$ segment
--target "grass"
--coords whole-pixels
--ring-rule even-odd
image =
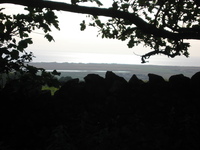
[[[52,97],[56,91],[60,89],[55,87],[50,87],[46,85],[42,87],[42,90],[50,90],[51,92]]]

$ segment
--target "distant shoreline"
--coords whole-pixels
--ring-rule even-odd
[[[50,70],[57,68],[61,68],[58,70],[64,70],[69,68],[72,69],[76,70],[77,67],[80,71],[81,69],[85,70],[85,69],[81,67],[87,67],[87,69],[98,69],[95,67],[100,67],[105,69],[110,68],[119,70],[124,69],[129,70],[133,70],[129,67],[161,67],[167,68],[165,67],[176,68],[189,68],[200,69],[200,66],[175,66],[159,65],[155,65],[133,64],[120,64],[112,63],[114,64],[100,63],[70,63],[66,62],[62,63],[54,62],[32,62],[28,64],[35,66],[42,67],[44,67],[46,69],[52,69]]]
[[[190,77],[195,74],[195,73],[200,71],[200,67],[180,66],[169,66],[149,65],[141,65],[121,64],[99,64],[91,63],[87,64],[81,63],[65,63],[47,62],[33,62],[28,64],[39,68],[43,68],[47,70],[70,70],[71,72],[79,70],[86,70],[90,71],[87,73],[98,71],[127,71],[131,73],[132,74],[137,74],[148,75],[148,73],[151,73],[163,76],[164,78],[168,78],[172,75],[178,74],[182,74],[188,77]]]

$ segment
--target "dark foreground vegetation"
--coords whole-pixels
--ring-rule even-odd
[[[200,100],[199,96],[200,86],[200,71],[190,78],[180,75],[170,76],[169,81],[165,81],[162,77],[154,74],[149,74],[149,82],[144,82],[133,75],[129,82],[123,78],[116,75],[112,72],[107,71],[105,78],[95,74],[86,75],[84,82],[80,82],[79,79],[73,79],[63,84],[63,85],[52,97],[50,91],[43,91],[38,87],[27,89],[23,89],[14,90],[12,85],[7,85],[0,91],[0,116],[1,120],[0,127],[0,149],[9,150],[16,150],[14,149],[26,150],[103,150],[107,149],[112,150],[128,150],[132,149],[139,150],[175,150],[179,149],[196,150],[200,150],[199,138],[200,140]]]
[[[199,110],[200,72],[189,78],[182,75],[171,76],[167,82],[160,76],[153,74],[149,74],[149,82],[144,82],[133,76],[129,82],[111,72],[107,72],[105,78],[92,74],[86,76],[84,82],[80,82],[79,79],[73,79],[63,84],[61,88],[52,96],[50,91],[42,91],[41,84],[60,86],[54,76],[60,74],[55,70],[51,73],[47,72],[42,68],[36,68],[27,64],[33,60],[33,53],[25,51],[29,45],[33,44],[32,32],[38,29],[43,32],[45,38],[50,42],[55,40],[50,34],[53,26],[59,30],[58,18],[53,10],[59,10],[87,14],[91,17],[88,21],[84,19],[80,25],[80,30],[85,30],[87,26],[98,27],[98,33],[102,38],[115,39],[122,41],[128,41],[127,46],[131,48],[140,44],[149,47],[152,51],[142,54],[141,59],[143,64],[152,56],[161,54],[172,58],[182,55],[188,57],[190,44],[187,40],[199,40],[200,34],[200,19],[199,21],[200,3],[198,0],[172,0],[168,1],[164,0],[136,0],[132,1],[126,0],[114,0],[109,8],[103,6],[99,0],[71,0],[71,3],[64,3],[56,1],[38,0],[0,0],[0,4],[6,3],[15,4],[26,6],[23,14],[18,13],[11,15],[5,13],[3,8],[0,8],[0,117],[0,150],[108,150],[177,150],[199,150],[200,129],[200,115]],[[81,2],[95,2],[98,7],[89,7],[92,5],[81,6]],[[18,73],[19,77],[12,80],[7,80],[11,73]],[[110,17],[107,21],[101,20],[98,16]],[[73,22],[70,19],[68,23]],[[88,41],[89,44],[93,41]]]

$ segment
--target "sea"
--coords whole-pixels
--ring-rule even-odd
[[[58,79],[62,77],[70,77],[74,79],[77,78],[81,81],[84,81],[84,77],[85,77],[89,74],[97,74],[102,77],[105,78],[106,72],[108,71],[102,70],[58,70],[56,71],[61,73],[61,75],[60,76],[56,76]],[[146,74],[136,74],[131,71],[111,71],[114,73],[119,76],[124,78],[125,80],[129,81],[131,77],[135,74],[138,78],[144,81],[147,81],[148,79],[148,75]],[[54,70],[47,70],[48,72],[52,72]]]
[[[29,64],[39,68],[43,68],[50,72],[54,70],[56,70],[62,74],[56,78],[66,77],[66,76],[74,78],[79,78],[80,80],[84,80],[84,77],[88,75],[89,74],[97,74],[103,77],[105,77],[107,71],[111,71],[117,75],[122,77],[128,81],[134,75],[135,75],[140,79],[145,81],[149,80],[148,75],[150,73],[162,76],[163,78],[167,80],[173,75],[182,74],[187,77],[191,78],[195,73],[200,71],[200,67],[184,66],[172,66],[152,65],[140,65],[120,64],[108,64],[88,63],[66,63],[48,62],[44,63],[40,62],[41,63],[31,63]]]

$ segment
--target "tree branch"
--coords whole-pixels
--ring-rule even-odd
[[[125,12],[112,9],[99,8],[95,7],[89,7],[74,5],[69,4],[60,2],[49,1],[39,0],[0,0],[0,4],[3,3],[9,3],[21,5],[26,6],[44,8],[49,8],[55,10],[59,10],[72,12],[76,13],[89,14],[97,16],[102,16],[116,18],[121,18],[125,20],[128,20],[138,27],[140,30],[147,34],[151,34],[155,36],[156,37],[168,38],[173,40],[188,39],[200,39],[200,34],[199,32],[195,33],[186,32],[176,33],[172,32],[162,29],[160,29],[153,25],[146,22],[136,14],[132,13]]]

